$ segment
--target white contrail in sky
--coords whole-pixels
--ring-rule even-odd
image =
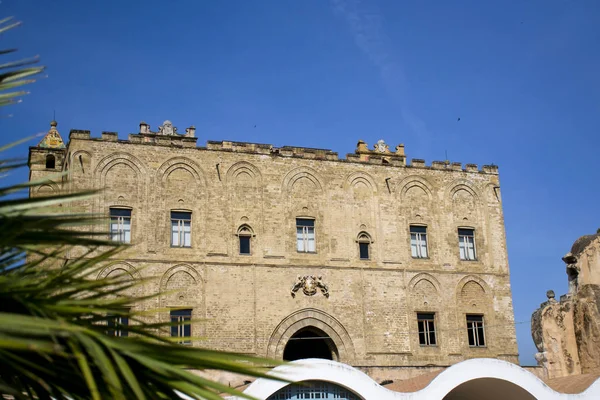
[[[371,6],[369,10],[361,9],[361,0],[331,0],[335,12],[346,20],[354,37],[354,41],[358,47],[378,69],[385,88],[393,99],[398,102],[403,120],[421,139],[425,139],[428,135],[424,122],[409,111],[408,91],[406,78],[400,63],[396,61],[391,48],[390,40],[383,28],[383,17],[376,6]]]

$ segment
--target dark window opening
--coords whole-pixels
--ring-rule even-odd
[[[466,317],[469,346],[474,347],[482,347],[486,346],[485,341],[484,322],[483,315],[467,315]]]
[[[46,156],[45,167],[45,168],[50,169],[54,169],[55,167],[55,156],[51,154],[50,154]]]
[[[318,358],[332,360],[337,359],[337,349],[331,338],[325,332],[313,327],[307,327],[296,332],[288,341],[284,350],[283,359],[286,361],[292,361],[300,359],[313,358]]]
[[[357,239],[359,250],[359,258],[362,260],[366,260],[370,259],[370,245],[372,242],[371,238],[369,234],[365,232],[360,232]]]
[[[359,247],[360,259],[368,259],[370,258],[369,251],[369,243],[365,242],[359,242]]]
[[[435,313],[417,313],[418,328],[419,340],[419,344],[423,346],[434,346],[437,344],[435,328]]]
[[[170,317],[172,325],[171,328],[171,337],[183,338],[177,342],[183,344],[191,344],[191,340],[189,339],[191,336],[191,319],[192,309],[186,309],[184,310],[174,310],[170,312]]]
[[[108,335],[110,336],[127,337],[128,335],[127,327],[129,324],[129,320],[128,316],[112,316],[107,320],[108,330]]]
[[[244,254],[246,255],[250,254],[250,243],[251,237],[249,236],[240,235],[239,238],[239,250],[240,254]]]

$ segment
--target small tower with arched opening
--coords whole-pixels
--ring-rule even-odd
[[[55,180],[60,179],[58,174],[65,168],[66,146],[60,134],[57,129],[57,122],[53,120],[50,124],[50,129],[44,136],[37,146],[30,148],[28,164],[30,169],[30,180],[35,181],[47,178],[49,184],[38,187],[34,187],[30,189],[32,197],[50,191],[54,191],[59,183]]]

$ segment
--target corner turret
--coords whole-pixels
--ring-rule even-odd
[[[57,129],[58,122],[54,120],[50,124],[50,129],[44,136],[37,146],[33,146],[29,148],[29,153],[28,164],[30,171],[29,180],[32,181],[47,179],[48,183],[38,187],[30,189],[32,197],[39,195],[52,194],[58,191],[62,180],[59,174],[63,171],[66,154],[66,146],[60,134]]]

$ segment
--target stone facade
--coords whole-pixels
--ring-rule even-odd
[[[600,374],[600,234],[587,235],[580,238],[574,243],[570,252],[563,257],[569,282],[569,293],[562,296],[557,302],[553,291],[547,291],[548,298],[532,316],[532,335],[539,353],[535,354],[538,362],[546,371],[549,378],[554,378],[582,374]]]
[[[124,272],[136,277],[157,277],[139,291],[164,294],[138,307],[146,309],[185,307],[193,310],[192,336],[205,337],[192,345],[282,359],[289,338],[306,327],[327,338],[332,358],[357,367],[447,366],[469,358],[490,357],[518,363],[506,243],[497,167],[468,164],[436,162],[427,167],[422,159],[407,163],[403,144],[392,150],[381,140],[371,149],[360,140],[355,153],[341,159],[331,150],[221,141],[197,147],[194,127],[181,136],[168,121],[155,133],[143,122],[138,134],[130,134],[128,140],[118,140],[117,133],[103,132],[100,138],[92,138],[89,131],[71,130],[66,147],[33,147],[30,151],[31,180],[67,172],[62,182],[50,182],[45,192],[103,189],[95,199],[74,204],[73,210],[107,214],[111,206],[131,209],[131,246],[105,267],[102,276]],[[171,247],[171,209],[192,212],[191,247]],[[296,218],[314,220],[316,252],[297,252]],[[416,312],[435,313],[436,346],[420,346]],[[484,315],[485,346],[469,347],[466,320],[468,314]],[[474,229],[476,259],[468,262],[459,258],[458,228]],[[426,226],[428,258],[412,258],[410,225]],[[238,243],[241,232],[250,235],[251,254],[240,255]],[[360,241],[368,243],[369,259],[359,258]],[[57,159],[54,168],[47,168],[46,158],[51,153]],[[168,313],[160,313],[155,319],[168,320]],[[41,187],[32,196],[44,193]]]

